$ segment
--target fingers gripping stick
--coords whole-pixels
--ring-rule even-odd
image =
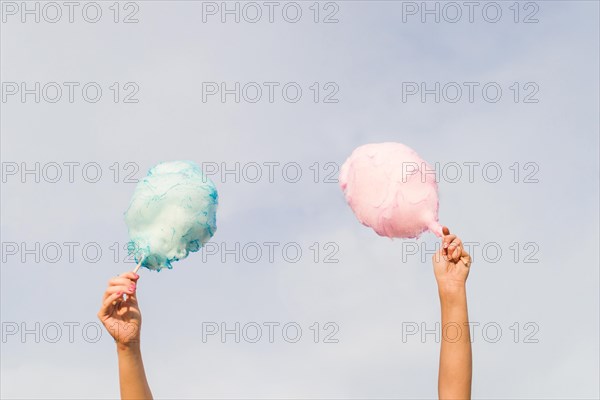
[[[135,274],[137,274],[137,273],[141,267],[143,262],[143,257],[139,262],[135,268],[132,272]],[[113,301],[113,306],[117,304],[118,301],[126,301],[127,299],[127,294],[123,294],[123,296],[117,300]]]

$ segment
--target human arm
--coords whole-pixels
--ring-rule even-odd
[[[438,286],[441,310],[442,338],[440,356],[438,383],[438,394],[440,399],[470,399],[471,395],[472,363],[472,357],[466,291],[466,282],[469,272],[471,261],[469,254],[465,251],[461,240],[455,235],[451,235],[448,228],[444,227],[441,249],[433,257],[434,272]]]
[[[98,313],[98,317],[115,340],[117,350],[119,370],[120,391],[122,399],[152,399],[152,394],[146,378],[140,347],[141,315],[137,299],[136,285],[139,275],[127,272],[109,281],[108,287],[104,294],[103,303]],[[126,298],[122,297],[125,293]]]

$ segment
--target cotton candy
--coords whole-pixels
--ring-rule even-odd
[[[172,268],[171,262],[186,258],[190,252],[197,252],[216,232],[216,213],[218,202],[218,195],[214,183],[205,176],[198,165],[190,161],[174,161],[161,163],[152,168],[144,179],[138,183],[128,209],[125,213],[125,220],[128,227],[130,239],[128,246],[130,253],[134,255],[137,262],[143,259],[142,266],[157,271],[165,267]]]
[[[429,229],[438,236],[442,236],[442,228],[438,222],[438,198],[437,185],[432,168],[412,149],[402,144],[387,142],[389,143],[367,144],[356,148],[340,169],[339,182],[348,203],[359,221],[366,226],[371,227],[378,235],[393,238],[415,238]]]

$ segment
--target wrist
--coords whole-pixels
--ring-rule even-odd
[[[462,299],[466,297],[466,286],[464,282],[461,283],[457,282],[438,282],[438,291],[441,301],[452,301],[458,299]]]
[[[139,354],[140,352],[140,342],[138,341],[132,342],[134,341],[125,343],[116,342],[117,350],[118,353],[127,354]]]

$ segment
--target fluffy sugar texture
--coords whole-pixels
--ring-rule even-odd
[[[138,183],[129,207],[125,213],[125,220],[128,227],[130,239],[129,250],[135,257],[136,261],[143,259],[143,266],[149,269],[158,271],[164,267],[172,268],[171,262],[186,258],[190,252],[197,252],[216,232],[216,213],[218,202],[218,194],[214,184],[202,171],[198,165],[190,161],[174,161],[161,163],[152,168],[144,179]]]
[[[400,143],[380,143],[363,145],[354,150],[340,170],[339,182],[348,203],[356,216],[361,223],[373,229],[378,235],[393,238],[415,238],[429,229],[438,236],[442,236],[442,228],[438,222],[438,199],[437,184],[431,168],[414,150]]]

